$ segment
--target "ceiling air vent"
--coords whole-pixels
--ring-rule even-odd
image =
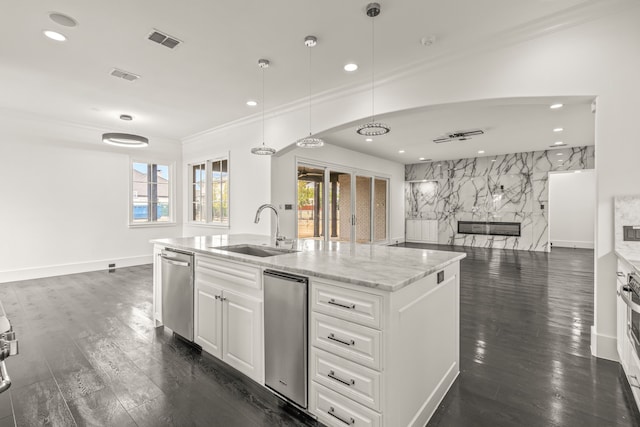
[[[111,73],[110,74],[115,77],[121,78],[128,81],[134,81],[140,78],[140,76],[133,73],[132,73],[115,68],[111,71]]]
[[[181,41],[176,38],[165,33],[159,31],[153,28],[153,31],[148,35],[148,39],[171,49],[173,49],[177,46],[182,43]]]
[[[481,130],[477,129],[475,130],[459,131],[451,132],[437,138],[433,139],[433,142],[437,143],[441,143],[448,142],[454,140],[464,141],[465,140],[471,139],[472,136],[481,135],[485,133]]]

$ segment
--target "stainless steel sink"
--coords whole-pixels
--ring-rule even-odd
[[[285,249],[270,247],[254,245],[244,244],[227,246],[214,247],[210,247],[213,249],[232,252],[239,253],[252,256],[261,257],[267,257],[298,252],[298,251],[289,249]]]

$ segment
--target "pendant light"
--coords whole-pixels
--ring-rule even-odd
[[[358,134],[369,137],[383,135],[390,132],[389,126],[383,123],[374,121],[374,79],[375,39],[374,18],[378,16],[381,10],[379,3],[369,3],[366,8],[366,12],[367,16],[371,17],[372,29],[372,62],[371,66],[372,72],[372,110],[371,121],[358,127],[357,132]]]
[[[109,133],[104,133],[102,136],[102,140],[104,143],[121,147],[146,147],[150,144],[148,138],[138,135],[126,133],[116,133],[113,132]],[[121,114],[119,117],[121,120],[129,122],[133,120],[132,116],[128,114]]]
[[[268,59],[258,59],[258,65],[262,72],[262,139],[263,141],[261,146],[250,149],[252,154],[261,155],[272,155],[276,153],[276,149],[266,146],[264,141],[265,137],[265,111],[264,80],[264,75],[265,69],[269,67],[270,63]]]
[[[308,71],[309,81],[309,136],[296,141],[296,146],[304,148],[316,148],[324,146],[324,141],[319,138],[312,137],[311,114],[311,72],[312,68],[311,59],[311,49],[317,45],[317,39],[314,35],[305,36],[304,43],[309,49],[309,67]]]

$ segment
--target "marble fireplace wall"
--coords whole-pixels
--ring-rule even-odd
[[[548,226],[548,172],[590,169],[595,168],[595,153],[594,146],[579,147],[454,160],[418,163],[405,166],[405,215],[407,219],[438,219],[438,243],[468,246],[505,248],[522,250],[549,251]],[[457,221],[492,221],[521,223],[521,237],[457,234]]]

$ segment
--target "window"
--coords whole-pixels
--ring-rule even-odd
[[[172,222],[172,208],[171,210],[172,196],[171,167],[167,165],[151,163],[144,163],[132,161],[130,220],[130,224],[168,223]]]
[[[190,217],[190,222],[216,225],[229,226],[229,162],[228,158],[220,158],[202,163],[190,164],[190,198],[191,202]]]

